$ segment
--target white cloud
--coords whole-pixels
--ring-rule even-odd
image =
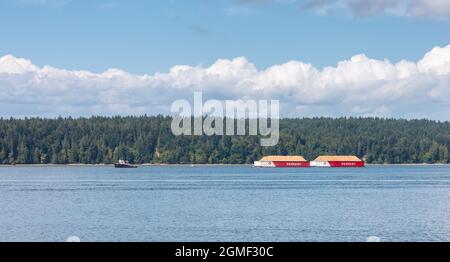
[[[450,46],[434,48],[417,62],[403,60],[395,63],[385,60],[371,59],[362,54],[356,55],[347,60],[339,62],[336,67],[327,67],[320,70],[309,64],[299,61],[291,61],[259,70],[244,57],[229,59],[220,59],[208,67],[181,65],[175,66],[168,72],[149,75],[136,75],[117,69],[110,69],[100,74],[87,71],[75,71],[60,69],[49,66],[38,67],[28,60],[18,58],[8,55],[0,58],[0,115],[5,117],[10,116],[48,116],[69,115],[76,116],[128,114],[168,114],[173,101],[179,99],[192,99],[194,90],[203,90],[205,99],[279,99],[283,116],[376,116],[418,118],[425,117],[442,120],[450,120]]]
[[[11,55],[5,55],[7,56],[0,57],[0,73],[13,74],[23,74],[29,72],[34,72],[38,70],[38,67],[34,66],[29,60],[16,58]]]
[[[448,20],[450,16],[450,1],[446,0],[311,0],[304,6],[307,8],[311,8],[316,10],[322,14],[327,14],[336,10],[346,9],[356,16],[374,15],[383,13],[400,16],[417,17],[428,17]]]

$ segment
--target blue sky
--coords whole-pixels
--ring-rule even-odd
[[[0,5],[0,117],[42,116],[47,117],[65,116],[170,114],[170,104],[177,99],[192,99],[194,91],[203,90],[205,99],[276,99],[280,101],[282,116],[296,117],[311,116],[373,116],[403,118],[426,118],[450,121],[450,1],[444,0],[164,0],[1,0]]]
[[[261,68],[291,60],[300,60],[320,67],[332,65],[355,54],[363,53],[372,58],[382,59],[387,58],[394,62],[402,59],[417,60],[426,52],[435,46],[443,46],[450,43],[450,22],[424,17],[420,18],[402,17],[383,14],[359,17],[342,12],[324,15],[305,7],[306,1],[251,1],[228,0],[224,1],[202,0],[52,0],[5,0],[0,2],[0,55],[11,54],[18,57],[26,57],[38,65],[49,65],[69,69],[81,69],[100,72],[112,67],[116,67],[135,73],[165,72],[175,64],[208,65],[218,59],[244,56]]]

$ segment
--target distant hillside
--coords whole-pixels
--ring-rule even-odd
[[[0,164],[26,164],[49,163],[59,164],[80,163],[111,163],[123,158],[135,163],[147,163],[151,162],[166,163],[251,163],[264,155],[272,154],[291,155],[301,155],[310,160],[321,154],[353,154],[363,158],[369,163],[449,163],[450,131],[450,123],[425,120],[402,120],[371,118],[333,118],[282,119],[280,123],[280,142],[276,147],[261,148],[258,137],[244,136],[183,136],[175,137],[170,130],[171,118],[161,116],[145,117],[98,117],[74,119],[69,118],[47,119],[34,118],[28,119],[0,119]]]

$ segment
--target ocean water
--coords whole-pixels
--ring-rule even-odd
[[[450,166],[371,166],[360,169],[261,169],[248,166],[178,166],[140,167],[136,169],[115,169],[110,166],[89,167],[79,166],[65,166],[27,167],[16,166],[12,167],[0,167],[0,241],[64,241],[71,236],[79,237],[83,241],[363,241],[374,235],[384,241],[450,241]]]

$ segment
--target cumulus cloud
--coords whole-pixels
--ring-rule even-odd
[[[38,67],[29,60],[8,55],[0,57],[0,115],[5,117],[12,116],[69,116],[148,114],[169,114],[171,103],[179,98],[192,100],[194,91],[204,91],[204,99],[280,99],[281,115],[291,117],[314,116],[371,116],[417,118],[429,118],[443,120],[450,120],[450,45],[443,47],[435,47],[416,62],[403,60],[395,63],[388,60],[377,60],[369,58],[362,53],[340,62],[336,65],[319,69],[310,64],[299,61],[290,61],[260,70],[243,56],[232,59],[220,59],[208,67],[181,65],[173,66],[168,72],[145,75],[136,75],[117,69],[110,69],[102,73],[66,70],[48,66]]]
[[[357,16],[375,15],[384,13],[393,15],[413,17],[429,17],[449,20],[450,14],[450,1],[446,0],[311,0],[306,3],[305,7],[317,10],[322,14],[327,14],[334,11],[343,9],[348,10],[353,14]]]

